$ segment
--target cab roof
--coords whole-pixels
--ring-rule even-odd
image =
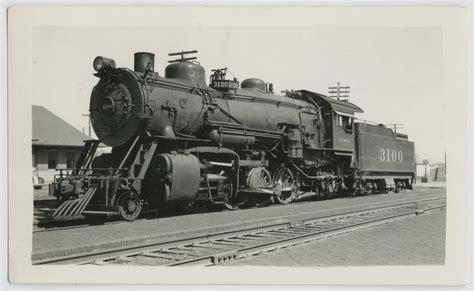
[[[348,101],[339,100],[332,98],[330,98],[325,95],[319,93],[313,92],[306,90],[297,90],[297,92],[301,93],[304,97],[313,99],[318,105],[325,105],[330,107],[333,111],[337,111],[342,112],[353,115],[355,113],[363,113],[364,111],[358,106]]]

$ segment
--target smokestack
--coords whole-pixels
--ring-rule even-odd
[[[137,72],[145,73],[146,71],[147,70],[154,71],[154,56],[156,56],[152,53],[144,52],[138,52],[134,54],[134,71]]]

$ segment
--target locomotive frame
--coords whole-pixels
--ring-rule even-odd
[[[389,190],[411,189],[415,172],[414,145],[405,134],[396,133],[382,125],[356,122],[355,113],[364,112],[357,105],[306,90],[286,91],[284,96],[274,94],[272,85],[255,78],[246,79],[239,85],[238,80],[226,80],[226,68],[214,70],[207,87],[204,68],[194,61],[196,57],[184,57],[188,52],[169,54],[182,57],[170,62],[163,78],[154,71],[154,55],[149,53],[135,53],[135,69],[117,68],[114,60],[98,56],[93,62],[99,82],[93,89],[90,110],[93,126],[100,140],[87,140],[75,168],[60,173],[50,186],[50,194],[55,196],[62,202],[52,216],[56,219],[75,219],[90,215],[118,215],[129,222],[145,211],[155,211],[165,207],[220,207],[231,209],[247,206],[263,206],[276,202],[283,204],[308,197],[326,198],[338,195],[353,195],[385,192]],[[112,153],[95,157],[96,151],[101,142],[113,147]]]

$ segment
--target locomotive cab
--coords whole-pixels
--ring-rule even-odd
[[[351,102],[334,99],[321,94],[304,90],[300,90],[299,92],[308,99],[312,100],[321,108],[324,127],[322,129],[324,138],[322,147],[335,150],[336,155],[351,155],[354,150],[354,129],[355,113],[363,113],[363,110],[359,107]]]
[[[354,136],[353,132],[355,116],[352,114],[335,110],[332,112],[333,116],[333,127],[334,139],[333,143],[334,149],[347,150],[353,150],[354,144]]]

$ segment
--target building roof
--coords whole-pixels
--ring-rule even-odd
[[[32,107],[32,145],[39,145],[43,146],[47,145],[62,146],[81,146],[85,145],[82,141],[92,139],[74,127],[59,117],[42,106],[34,105]]]

